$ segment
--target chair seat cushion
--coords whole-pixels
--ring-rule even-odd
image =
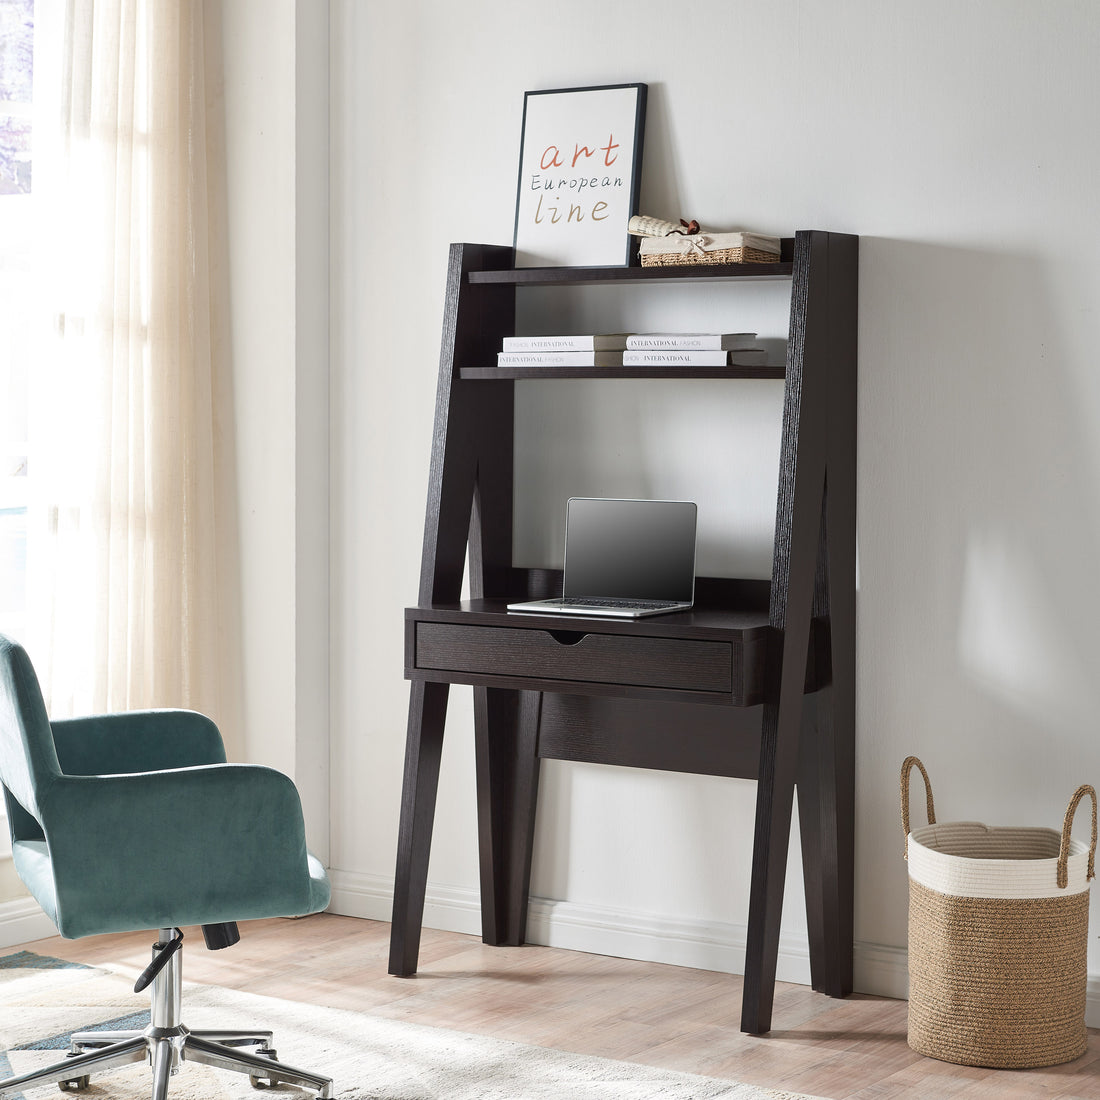
[[[17,841],[12,845],[13,859],[17,872],[32,895],[66,938],[130,931],[274,917],[300,916],[322,911],[328,906],[331,894],[330,884],[322,864],[312,853],[307,853],[308,879],[308,904],[304,907],[292,903],[287,893],[276,889],[237,898],[226,897],[224,903],[211,904],[210,899],[195,898],[193,893],[181,888],[176,896],[165,896],[163,907],[151,907],[146,899],[128,898],[125,893],[116,896],[114,905],[92,907],[73,913],[59,913],[51,859],[45,841]]]

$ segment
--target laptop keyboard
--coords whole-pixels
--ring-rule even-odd
[[[607,607],[628,609],[632,608],[647,609],[658,609],[678,606],[681,601],[673,601],[607,598],[602,599],[566,597],[561,600],[561,604],[586,607]]]

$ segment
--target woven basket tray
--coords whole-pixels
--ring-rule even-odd
[[[703,252],[641,254],[641,266],[677,266],[707,264],[772,263],[779,262],[780,257],[776,254],[753,248],[732,248]]]

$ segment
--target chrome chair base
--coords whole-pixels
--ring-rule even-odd
[[[39,1070],[0,1083],[0,1095],[10,1095],[30,1087],[56,1083],[65,1091],[77,1091],[88,1087],[91,1075],[143,1060],[147,1060],[153,1069],[152,1100],[167,1100],[170,1077],[178,1071],[181,1062],[192,1061],[249,1074],[254,1087],[262,1088],[284,1082],[315,1090],[318,1097],[331,1100],[333,1093],[330,1079],[279,1062],[270,1046],[270,1033],[241,1038],[230,1044],[211,1038],[225,1033],[192,1031],[181,1025],[174,1029],[147,1028],[144,1032],[120,1033],[79,1033],[72,1036],[72,1052],[66,1059]]]
[[[263,1088],[286,1082],[314,1090],[321,1100],[330,1100],[334,1096],[332,1079],[290,1066],[277,1060],[270,1031],[189,1030],[178,1020],[182,985],[180,953],[176,953],[152,982],[151,1025],[142,1031],[94,1031],[73,1033],[68,1058],[30,1073],[0,1081],[0,1096],[11,1096],[26,1088],[55,1083],[64,1091],[78,1091],[88,1087],[91,1075],[146,1059],[152,1068],[152,1100],[167,1100],[170,1077],[179,1071],[182,1062],[191,1061],[248,1074],[254,1087]],[[154,945],[154,952],[165,944]]]

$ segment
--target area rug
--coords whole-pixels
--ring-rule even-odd
[[[533,1046],[184,982],[184,1021],[190,1028],[259,1028],[273,1030],[280,1060],[334,1078],[334,1095],[342,1100],[699,1100],[801,1100],[798,1094]],[[0,1080],[60,1060],[68,1049],[70,1033],[77,1030],[142,1028],[148,1024],[147,996],[132,993],[133,976],[127,972],[81,965],[21,951],[0,960]],[[247,1076],[187,1061],[171,1081],[169,1100],[253,1100],[262,1095],[251,1087]],[[148,1068],[140,1063],[94,1076],[88,1089],[72,1095],[94,1100],[148,1100],[152,1084]],[[264,1091],[273,1098],[310,1097],[313,1093],[287,1084]],[[58,1095],[56,1085],[27,1090],[26,1100]]]

